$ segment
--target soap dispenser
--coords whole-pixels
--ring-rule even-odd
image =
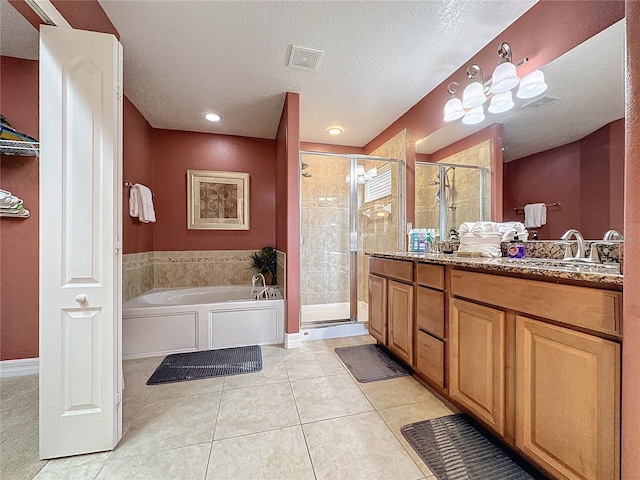
[[[512,243],[508,245],[507,250],[508,257],[514,259],[518,259],[525,258],[526,254],[526,250],[524,245],[519,239],[518,234],[514,235]]]

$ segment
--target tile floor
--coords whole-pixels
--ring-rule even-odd
[[[43,462],[37,459],[37,376],[2,379],[0,477],[4,480],[36,480],[175,479],[186,480],[251,479],[300,480],[379,479],[414,480],[435,478],[401,436],[400,427],[409,423],[452,413],[445,405],[411,377],[362,384],[355,381],[333,352],[334,347],[374,342],[373,337],[363,336],[304,343],[299,350],[287,350],[274,346],[263,347],[263,370],[257,373],[159,386],[147,386],[146,381],[161,361],[161,357],[126,361],[124,367],[125,387],[123,407],[124,437],[115,451]]]

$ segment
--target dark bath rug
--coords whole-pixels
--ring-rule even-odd
[[[375,344],[369,344],[356,346],[335,348],[335,352],[359,383],[364,383],[388,379],[410,375],[410,371],[393,358],[383,347]]]
[[[152,385],[231,375],[255,372],[262,370],[262,364],[261,347],[257,345],[175,354],[170,355],[165,358],[147,382],[147,385]]]

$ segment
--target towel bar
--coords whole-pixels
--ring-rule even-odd
[[[560,206],[560,204],[559,202],[555,202],[550,204],[545,204],[546,207],[551,207]],[[520,210],[524,210],[524,207],[514,207],[513,210],[516,211]]]

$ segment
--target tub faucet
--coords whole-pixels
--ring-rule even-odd
[[[624,240],[623,235],[619,232],[616,230],[611,229],[613,230],[609,230],[604,234],[603,239],[603,241]]]
[[[267,290],[265,278],[260,272],[252,276],[252,290],[250,296],[252,298],[259,299],[264,296],[266,299],[267,295]],[[256,282],[261,279],[262,281],[262,289],[258,288],[256,291]],[[254,292],[259,292],[254,296]]]
[[[565,248],[564,260],[573,259],[580,259],[585,257],[584,242],[584,238],[580,232],[576,229],[570,229],[562,235],[561,240],[564,242]],[[572,246],[568,241],[571,237],[575,237],[577,244],[577,250],[574,258],[572,251]]]

